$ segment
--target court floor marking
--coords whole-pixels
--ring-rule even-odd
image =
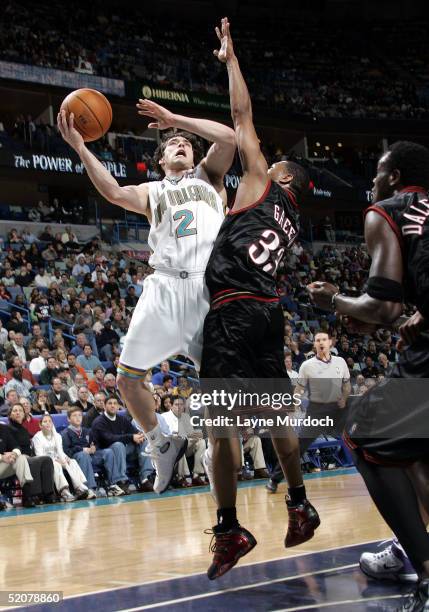
[[[132,608],[121,609],[117,612],[136,612],[142,610],[147,610],[170,605],[176,605],[182,603],[204,598],[213,597],[243,590],[256,588],[282,582],[313,576],[335,572],[358,567],[358,563],[351,564],[315,571],[313,571],[286,577],[283,576],[275,579],[246,584],[235,587],[230,587],[226,589],[222,589],[217,591],[201,593],[196,595],[169,600]]]
[[[357,599],[353,600],[346,600],[330,602],[326,602],[315,604],[311,604],[303,606],[288,608],[283,608],[274,610],[273,612],[294,612],[306,610],[323,608],[327,607],[336,606],[347,604],[352,604],[365,603],[373,601],[385,600],[390,599],[397,599],[402,598],[405,596],[400,594],[393,595],[386,595],[364,598]]]
[[[167,578],[155,579],[144,582],[131,583],[123,587],[111,587],[104,589],[77,594],[64,596],[64,600],[89,596],[120,590],[122,588],[126,589],[136,587],[141,587],[156,583],[158,583],[187,578],[200,575],[205,577],[205,574],[201,572],[192,572],[194,573],[172,575]],[[254,562],[240,564],[239,568],[252,567],[261,564],[263,564],[290,559],[300,558],[309,555],[313,555],[321,553],[356,547],[366,545],[383,542],[384,540],[375,539],[377,540],[369,540],[350,545],[350,544],[311,551],[303,552],[303,553],[286,557],[276,557],[271,559],[267,559]],[[300,576],[296,575],[289,578],[297,578]],[[352,564],[351,567],[357,566],[359,564]],[[8,608],[12,610],[17,608]],[[331,567],[329,571],[333,571]],[[313,574],[314,572],[309,573]]]

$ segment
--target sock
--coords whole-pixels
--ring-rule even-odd
[[[213,455],[213,444],[210,438],[208,438],[207,453],[208,456],[210,460],[212,459]]]
[[[300,485],[300,486],[288,488],[288,491],[290,499],[290,505],[294,506],[302,504],[305,501],[306,497],[306,492],[305,485]]]
[[[161,429],[160,429],[159,423],[155,428],[148,432],[145,432],[145,436],[148,441],[150,446],[160,446],[164,443],[163,436]]]
[[[221,508],[217,510],[217,516],[218,524],[217,526],[219,531],[227,531],[231,529],[239,526],[239,523],[237,519],[236,512],[236,507],[232,507],[228,508]]]

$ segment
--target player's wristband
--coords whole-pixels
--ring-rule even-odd
[[[331,301],[331,307],[334,312],[336,311],[336,299],[340,293],[339,291],[332,296]]]

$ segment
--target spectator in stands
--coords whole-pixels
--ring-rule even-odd
[[[105,389],[104,374],[104,369],[101,365],[94,368],[94,378],[88,382],[88,387],[89,391],[95,396],[95,394]]]
[[[383,374],[385,377],[390,376],[391,372],[392,374],[393,367],[389,362],[387,357],[384,353],[380,353],[378,356],[378,362],[379,374]]]
[[[24,410],[24,419],[22,423],[23,427],[27,430],[31,438],[40,430],[40,421],[34,418],[32,414],[32,407],[31,403],[29,399],[23,396],[19,397],[19,402]]]
[[[193,390],[192,386],[190,385],[189,380],[187,376],[178,376],[178,386],[172,390],[172,396],[179,396],[185,400],[192,394]]]
[[[51,277],[47,272],[44,267],[40,266],[38,272],[35,276],[34,281],[37,288],[41,288],[48,289],[52,281]]]
[[[8,369],[6,379],[10,381],[13,376],[13,372],[14,368],[22,368],[22,376],[23,380],[27,380],[31,385],[31,386],[35,386],[37,384],[35,379],[33,375],[29,369],[24,366],[22,361],[20,357],[14,356],[12,359],[12,367]]]
[[[34,481],[27,458],[16,445],[15,438],[9,426],[0,425],[0,481],[15,475],[24,491],[29,490],[26,486]],[[28,494],[23,500],[23,505],[32,507],[35,505],[32,500],[28,500]]]
[[[71,377],[76,382],[76,377],[79,373],[83,378],[83,382],[82,384],[87,382],[88,378],[86,373],[84,369],[76,363],[76,355],[70,352],[67,356],[68,369]]]
[[[44,229],[39,236],[39,240],[43,242],[51,242],[54,238],[51,226],[47,225]],[[42,215],[42,219],[46,217],[52,213],[51,208],[42,201],[39,201],[38,207]]]
[[[20,312],[14,310],[11,314],[9,319],[6,324],[6,326],[9,331],[13,331],[16,333],[26,334],[27,330],[27,324],[24,320]]]
[[[41,328],[39,324],[34,322],[31,328],[30,339],[28,343],[27,348],[30,349],[35,348],[38,340],[43,339],[44,341],[44,336]]]
[[[362,369],[362,373],[365,378],[366,379],[371,378],[375,378],[377,377],[379,373],[379,369],[374,363],[372,357],[368,356],[365,359],[365,368]]]
[[[253,429],[250,428],[242,432],[242,448],[244,454],[248,453],[252,460],[254,471],[254,479],[265,478],[270,478],[267,470],[260,437],[256,435]]]
[[[170,363],[166,360],[160,363],[160,371],[152,376],[152,381],[153,385],[157,385],[162,386],[164,379],[164,375],[170,375],[173,380],[173,387],[177,387],[177,379],[175,375],[170,372]]]
[[[84,385],[78,388],[78,398],[73,405],[80,407],[84,413],[88,412],[88,411],[95,406],[89,401],[89,392],[88,388]]]
[[[18,274],[15,276],[15,280],[16,284],[17,285],[23,288],[24,287],[28,287],[32,282],[34,277],[33,276],[27,268],[26,265],[22,265],[20,269]]]
[[[64,453],[62,443],[62,438],[56,431],[51,416],[47,414],[42,417],[40,424],[42,429],[32,438],[32,443],[34,450],[36,456],[47,456],[52,459],[54,466],[54,477],[55,487],[60,497],[63,502],[71,502],[77,499],[86,499],[88,496],[88,488],[86,484],[85,476],[76,461],[70,458]],[[67,472],[70,479],[75,490],[75,497],[71,493],[64,472]]]
[[[7,341],[8,339],[8,332],[3,326],[3,322],[0,318],[0,347],[3,347]]]
[[[20,332],[16,332],[13,339],[10,344],[6,352],[5,359],[10,365],[7,367],[11,367],[13,358],[17,356],[21,359],[22,363],[27,363],[28,358],[24,344],[24,335]]]
[[[57,260],[58,256],[58,254],[55,248],[53,243],[50,243],[46,249],[45,249],[41,252],[41,256],[45,262],[53,262]]]
[[[136,292],[134,285],[130,285],[127,290],[127,294],[125,300],[126,306],[130,308],[134,308],[137,304],[139,298],[137,297]]]
[[[15,282],[15,277],[12,269],[6,269],[4,276],[1,278],[1,282],[4,287],[14,287],[16,283]]]
[[[64,388],[61,379],[58,377],[54,377],[52,380],[52,385],[51,389],[48,394],[48,407],[49,413],[60,413],[68,410],[71,402],[68,392]]]
[[[19,396],[30,397],[30,392],[33,386],[28,380],[23,379],[23,370],[21,366],[13,368],[12,374],[12,378],[8,381],[5,387],[6,395],[9,390],[15,390]]]
[[[285,354],[285,364],[287,373],[290,379],[291,379],[292,385],[295,385],[299,375],[297,371],[293,369],[292,357],[290,353]]]
[[[87,343],[83,348],[83,354],[79,355],[76,360],[77,364],[81,366],[85,371],[88,377],[92,378],[94,373],[94,369],[98,367],[102,367],[99,359],[93,353],[91,345]]]
[[[99,354],[101,358],[107,361],[112,361],[114,357],[113,352],[113,345],[118,344],[120,339],[118,334],[112,329],[112,325],[110,320],[105,320],[103,327],[100,332],[96,336],[96,341],[98,349]]]
[[[11,300],[11,296],[10,292],[6,289],[3,283],[0,283],[0,300],[9,301]]]
[[[72,276],[80,280],[87,274],[91,272],[89,267],[85,262],[85,258],[82,254],[77,258],[77,262],[73,267],[72,272]]]
[[[55,356],[57,362],[60,369],[69,369],[69,365],[68,363],[66,351],[62,348],[58,348],[55,352],[54,356]]]
[[[104,413],[106,396],[102,393],[96,393],[94,396],[94,405],[84,414],[83,419],[83,425],[88,428],[91,428],[93,422],[97,416]]]
[[[54,378],[58,376],[59,372],[59,368],[55,357],[51,356],[47,360],[47,365],[45,369],[41,371],[39,378],[39,385],[51,385]]]
[[[115,453],[121,453],[121,449],[116,450],[117,446],[113,445],[113,448],[101,449],[97,449],[92,439],[92,434],[90,429],[82,425],[82,411],[77,407],[71,407],[68,412],[68,418],[69,424],[67,429],[62,432],[63,444],[64,452],[70,457],[76,460],[85,475],[89,491],[88,499],[95,497],[96,484],[94,470],[104,469],[106,473],[106,479],[108,486],[108,494],[116,496],[124,494],[124,491],[116,484],[121,480],[121,475],[117,469],[117,461]]]
[[[84,354],[84,348],[88,341],[84,333],[78,333],[76,337],[76,342],[75,346],[71,349],[71,354],[75,355],[77,359],[77,357]],[[80,305],[78,301],[79,307]]]
[[[196,431],[192,425],[189,414],[185,410],[185,402],[183,398],[179,397],[174,397],[170,411],[159,415],[160,424],[163,431],[169,435],[178,435],[188,440],[188,444],[185,456],[179,463],[178,474],[182,485],[184,479],[190,474],[186,458],[194,457],[193,479],[192,481],[194,485],[199,486],[206,484],[204,466],[203,468],[202,460],[206,447],[202,432]]]
[[[46,346],[41,348],[39,356],[32,359],[29,365],[29,369],[34,376],[39,376],[43,370],[47,368],[47,363],[49,356],[49,350]]]
[[[123,406],[124,403],[122,399],[118,388],[116,384],[116,377],[112,374],[105,374],[104,379],[104,388],[103,392],[107,400],[111,398],[118,400],[119,405]]]
[[[22,424],[25,418],[24,409],[18,402],[11,406],[9,413],[9,425],[10,431],[14,439],[14,446],[20,450],[27,458],[33,479],[32,483],[27,483],[23,488],[23,505],[27,507],[33,507],[40,502],[53,503],[54,499],[53,463],[50,457],[44,456],[34,458],[30,435]]]
[[[63,243],[66,248],[71,249],[75,249],[79,248],[79,245],[77,235],[73,232],[71,227],[70,226],[66,226],[64,231],[61,236],[62,243]]]
[[[0,416],[8,416],[11,406],[17,403],[19,398],[18,394],[16,390],[12,388],[5,392],[5,401],[0,406]]]
[[[140,478],[139,487],[141,491],[154,490],[148,478],[152,475],[153,469],[150,458],[144,454],[147,444],[144,434],[136,429],[126,417],[118,414],[119,406],[117,400],[111,398],[106,400],[105,405],[105,412],[94,420],[92,424],[92,431],[95,444],[102,449],[109,448],[113,444],[117,442],[121,443],[123,447],[122,452],[122,461],[119,468],[122,478],[117,484],[127,493],[128,491],[128,479],[126,475],[126,469],[130,462],[137,460],[139,468],[139,476]]]
[[[113,365],[108,368],[107,367],[106,374],[112,374],[115,378],[116,380],[117,372],[117,367],[119,366],[119,362],[120,358],[119,354],[117,355],[115,355],[113,361]]]
[[[36,414],[42,414],[49,413],[48,398],[48,391],[44,389],[38,389],[36,392],[36,398],[33,404],[33,412]]]

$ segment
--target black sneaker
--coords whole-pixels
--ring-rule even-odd
[[[401,608],[398,608],[398,612],[429,612],[429,578],[424,580],[420,581],[414,593],[407,598]]]
[[[274,494],[277,492],[278,487],[278,483],[272,479],[271,478],[265,486],[266,490],[271,493]]]

